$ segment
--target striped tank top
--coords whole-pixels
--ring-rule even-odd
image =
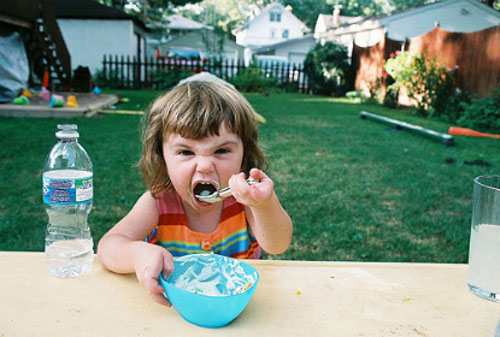
[[[227,198],[223,201],[223,209],[220,222],[215,230],[210,233],[202,233],[193,231],[189,229],[182,205],[180,197],[174,190],[170,192],[162,192],[157,195],[157,203],[159,215],[158,225],[154,232],[147,239],[148,242],[160,245],[167,249],[174,257],[179,256],[196,253],[214,253],[241,259],[258,259],[260,256],[260,248],[254,237],[249,233],[243,205],[239,203],[231,196]]]

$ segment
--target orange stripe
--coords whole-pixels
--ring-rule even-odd
[[[183,241],[189,243],[197,243],[201,242],[199,237],[192,235],[195,233],[190,232],[187,226],[177,225],[173,225],[169,226],[162,226],[158,227],[158,239],[163,241],[170,240]]]
[[[222,221],[221,222],[220,226],[224,227],[226,233],[230,234],[235,232],[241,229],[242,228],[246,228],[246,220],[245,213],[243,212],[239,212],[241,213],[236,214],[231,217],[229,217]]]

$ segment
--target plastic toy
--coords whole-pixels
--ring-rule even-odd
[[[78,105],[76,97],[73,95],[71,95],[67,97],[67,101],[66,106],[70,108],[78,108]]]
[[[470,136],[481,137],[488,137],[498,139],[500,139],[500,135],[479,132],[471,129],[459,127],[450,127],[448,131],[449,134],[454,135]]]
[[[22,94],[24,96],[28,98],[31,98],[32,96],[31,91],[28,89],[23,89]]]
[[[30,102],[28,98],[26,96],[22,95],[17,97],[12,101],[12,103],[18,105],[28,105]]]
[[[406,129],[423,135],[431,138],[441,140],[444,145],[449,146],[454,146],[454,141],[453,137],[447,134],[440,133],[433,130],[427,129],[420,126],[393,119],[386,117],[363,111],[361,111],[360,117],[363,119],[367,119],[367,118],[386,123],[393,125],[398,129]]]
[[[51,96],[50,105],[51,108],[64,107],[65,103],[64,98],[63,96],[57,95],[56,96],[55,94]]]
[[[45,88],[43,88],[40,94],[40,95],[44,101],[50,101],[51,97],[51,95],[50,91]]]

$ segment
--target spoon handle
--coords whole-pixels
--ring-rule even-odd
[[[219,190],[217,195],[222,198],[223,198],[227,197],[231,195],[231,190],[229,186],[220,190]],[[248,184],[252,185],[260,182],[260,180],[252,178],[249,178],[246,180]]]

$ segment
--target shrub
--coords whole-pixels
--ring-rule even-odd
[[[110,89],[114,88],[114,83],[118,82],[117,81],[113,79],[118,78],[118,73],[115,71],[108,71],[108,78],[102,69],[99,69],[99,71],[98,69],[93,77],[93,79],[96,85],[100,88],[106,88]]]
[[[308,53],[304,62],[304,71],[308,78],[310,88],[314,94],[325,95],[343,96],[352,86],[352,72],[346,47],[342,45],[327,41],[324,45],[318,44]]]
[[[474,97],[470,99],[470,103],[464,102],[459,103],[459,107],[462,109],[461,116],[457,119],[457,123],[461,126],[484,132],[500,133],[500,89],[497,88],[496,90],[492,91],[490,97]]]
[[[241,70],[234,76],[229,80],[238,90],[245,92],[259,92],[268,91],[278,86],[278,80],[272,77],[263,77],[262,70],[255,66],[256,65],[252,65],[247,68]]]
[[[174,70],[164,70],[157,72],[153,75],[154,80],[153,89],[156,90],[167,90],[177,85],[179,81],[183,79],[193,75],[193,72],[187,72],[180,70],[176,69]]]
[[[406,51],[401,52],[397,51],[395,54],[391,54],[391,58],[387,60],[384,66],[388,74],[394,79],[394,83],[388,87],[388,90],[393,90],[397,92],[403,87],[406,88],[408,97],[415,100],[417,104],[417,109],[420,114],[424,116],[428,116],[433,115],[437,116],[445,113],[449,98],[453,91],[455,82],[454,79],[457,66],[454,68],[448,68],[436,58],[432,58],[419,54],[413,55]]]

